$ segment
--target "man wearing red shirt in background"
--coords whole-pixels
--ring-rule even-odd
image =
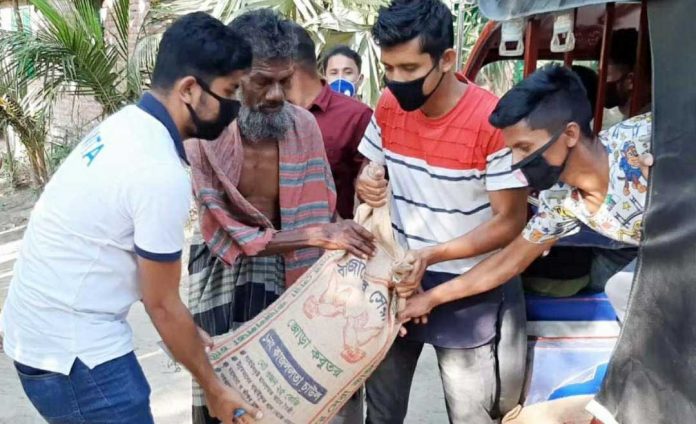
[[[422,280],[422,290],[428,291],[470,269],[494,251],[507,245],[523,229],[526,219],[526,182],[511,171],[512,155],[505,147],[500,131],[488,124],[488,117],[498,101],[494,95],[470,83],[454,71],[457,55],[454,49],[452,12],[441,0],[393,0],[390,6],[381,9],[373,31],[385,69],[387,88],[381,97],[359,150],[369,159],[387,167],[392,194],[392,222],[396,235],[416,259],[414,272],[395,288],[404,297]],[[497,289],[470,298],[442,305],[432,310],[425,324],[406,324],[407,336],[397,340],[384,360],[367,382],[367,424],[402,423],[406,415],[412,378],[424,344],[434,345],[437,354],[450,422],[457,424],[486,424],[496,422],[497,411],[496,338],[503,293]],[[384,179],[373,179],[364,172],[357,182],[358,197],[374,207],[385,203],[387,183]]]
[[[372,110],[359,101],[336,92],[321,78],[318,72],[315,44],[306,30],[294,22],[287,22],[291,33],[295,38],[296,43],[294,53],[295,71],[293,75],[290,88],[286,89],[288,101],[298,106],[308,109],[314,116],[319,126],[335,183],[337,195],[336,211],[342,219],[353,219],[355,196],[355,183],[364,158],[357,150],[372,115]],[[363,424],[363,395],[360,389],[329,424]]]
[[[337,211],[341,218],[352,219],[354,210],[355,182],[362,164],[363,157],[357,150],[372,115],[371,109],[359,101],[333,91],[320,76],[318,72],[315,45],[307,31],[295,23],[291,23],[293,34],[296,38],[295,61],[295,71],[291,86],[287,91],[288,100],[295,105],[308,109],[314,116],[320,128],[337,191]]]

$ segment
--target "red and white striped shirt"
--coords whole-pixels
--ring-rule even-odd
[[[510,150],[505,147],[500,131],[490,125],[487,120],[498,100],[493,94],[469,82],[467,90],[455,107],[444,116],[433,119],[428,118],[419,110],[408,112],[402,110],[389,90],[385,90],[379,101],[372,120],[359,147],[359,151],[370,160],[387,166],[393,195],[392,216],[393,225],[403,244],[413,249],[440,244],[468,233],[491,218],[492,214],[488,192],[523,187],[527,184],[511,170],[512,158]],[[432,271],[460,274],[468,270],[488,255],[436,264],[428,269]],[[463,75],[456,75],[460,80],[465,81]]]

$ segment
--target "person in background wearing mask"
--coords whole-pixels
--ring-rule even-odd
[[[647,188],[648,171],[653,161],[650,151],[652,117],[650,113],[636,116],[613,127],[595,137],[589,124],[592,119],[591,108],[580,80],[572,71],[558,65],[550,65],[539,70],[518,84],[501,99],[490,118],[492,125],[502,130],[507,146],[512,149],[516,168],[523,175],[531,187],[539,191],[540,207],[522,233],[507,247],[460,276],[428,292],[411,297],[401,315],[402,320],[422,316],[438,306],[476,296],[497,287],[522,270],[560,239],[578,232],[582,223],[608,238],[636,246],[640,243]]]
[[[592,116],[594,116],[599,82],[599,77],[597,72],[593,69],[589,67],[580,65],[573,65],[571,68],[580,79],[582,84],[586,91],[588,100],[591,107]]]
[[[48,423],[153,423],[149,402],[150,388],[133,352],[132,333],[126,319],[131,304],[141,300],[168,349],[189,370],[202,387],[213,414],[225,423],[251,423],[258,411],[243,402],[239,394],[216,377],[204,349],[211,341],[203,339],[179,294],[184,226],[189,216],[191,184],[185,168],[187,159],[181,140],[193,136],[212,140],[236,117],[239,104],[234,98],[241,79],[251,65],[251,50],[247,42],[217,20],[202,12],[180,18],[163,34],[152,78],[152,91],[145,94],[137,105],[127,106],[101,123],[78,145],[50,181],[32,213],[3,312],[4,352],[13,359],[25,393]]]
[[[505,246],[522,230],[526,221],[527,183],[513,174],[510,150],[505,148],[501,133],[486,121],[498,100],[494,95],[466,81],[463,75],[455,73],[456,54],[451,10],[440,0],[395,0],[380,11],[372,32],[381,50],[381,60],[385,67],[387,89],[383,92],[360,148],[365,158],[387,167],[391,186],[393,228],[402,244],[409,247],[415,270],[395,288],[401,296],[407,297],[417,290],[429,293],[483,260],[489,253]],[[416,322],[405,325],[406,335],[396,341],[381,364],[367,382],[367,422],[371,424],[402,423],[406,415],[413,375],[424,344],[434,345],[437,354],[450,422],[462,424],[493,423],[498,411],[494,410],[498,391],[495,344],[503,291],[494,288],[473,298],[453,302],[412,317]],[[383,205],[387,198],[387,181],[362,173],[357,184],[358,198],[373,206]],[[522,374],[524,364],[520,363],[516,375]],[[522,290],[516,278],[517,292]],[[524,345],[518,354],[524,356]]]
[[[269,9],[261,9],[240,15],[230,25],[252,45],[253,60],[250,73],[242,77],[240,95],[242,105],[237,119],[216,141],[190,140],[185,145],[191,164],[194,192],[199,211],[200,231],[203,240],[192,245],[189,266],[190,277],[189,302],[196,323],[213,336],[225,334],[254,318],[273,302],[309,268],[325,250],[345,250],[357,256],[366,258],[374,254],[373,235],[353,221],[330,222],[335,215],[336,194],[319,127],[310,113],[285,101],[285,91],[289,86],[294,70],[294,39],[290,23]],[[193,424],[215,423],[213,405],[194,383],[193,396]]]
[[[605,113],[604,130],[620,121],[629,117],[633,95],[642,96],[639,100],[639,114],[649,113],[651,102],[650,80],[645,81],[647,89],[640,93],[635,92],[636,81],[635,68],[637,60],[638,32],[634,29],[621,29],[613,32],[607,70],[607,79],[605,93],[605,108],[619,112],[613,115]],[[616,116],[613,120],[610,116]]]
[[[355,205],[355,183],[364,157],[357,150],[372,115],[372,109],[357,100],[335,92],[318,73],[315,45],[308,32],[298,24],[288,20],[287,24],[295,40],[294,57],[295,71],[290,86],[286,91],[289,102],[306,109],[314,116],[319,126],[335,183],[337,195],[337,212],[342,219],[352,219]]]
[[[335,91],[351,97],[356,97],[364,79],[364,75],[361,73],[362,59],[358,53],[345,45],[337,45],[324,54],[322,65],[324,72],[324,76],[331,88]]]

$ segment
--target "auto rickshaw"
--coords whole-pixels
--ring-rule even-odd
[[[567,66],[579,63],[593,63],[597,66],[598,86],[595,96],[594,131],[599,132],[604,124],[607,68],[614,31],[631,27],[638,32],[633,93],[629,116],[637,115],[643,103],[652,101],[654,166],[651,171],[647,206],[637,270],[624,326],[620,328],[602,294],[581,294],[559,299],[527,295],[527,309],[529,344],[525,387],[502,387],[501,410],[506,413],[517,400],[528,406],[570,396],[595,395],[590,408],[596,423],[696,423],[696,334],[694,301],[696,297],[696,220],[690,218],[696,210],[696,186],[689,177],[690,158],[696,158],[696,54],[693,49],[696,32],[696,2],[692,0],[653,0],[610,2],[599,0],[479,0],[480,11],[490,20],[463,66],[464,75],[473,82],[485,66],[502,61],[519,61],[523,77],[531,74],[544,62],[561,62]],[[607,240],[587,229],[563,244],[567,246],[614,248]],[[502,385],[506,379],[501,368]]]

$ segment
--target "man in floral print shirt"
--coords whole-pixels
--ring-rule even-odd
[[[426,315],[436,306],[491,290],[518,274],[560,239],[577,233],[583,223],[599,233],[613,239],[637,246],[640,242],[644,207],[646,202],[648,168],[653,164],[650,152],[652,114],[640,115],[618,124],[596,137],[590,128],[591,108],[582,84],[576,74],[564,67],[551,65],[541,69],[517,85],[502,98],[490,118],[491,125],[501,129],[507,146],[512,149],[514,166],[519,178],[526,181],[529,186],[540,191],[538,211],[521,234],[509,245],[460,276],[433,289],[410,298],[400,318],[409,319]],[[613,302],[620,313],[624,306]]]
[[[649,152],[651,133],[651,114],[647,113],[624,121],[601,133],[597,141],[605,148],[608,161],[609,180],[605,198],[597,210],[592,210],[585,202],[582,189],[560,182],[548,189],[541,192],[539,198],[539,210],[526,227],[523,233],[524,238],[535,243],[544,243],[577,233],[583,223],[599,233],[618,241],[637,246],[640,240],[643,212],[647,191],[646,171],[641,166],[641,157]]]

